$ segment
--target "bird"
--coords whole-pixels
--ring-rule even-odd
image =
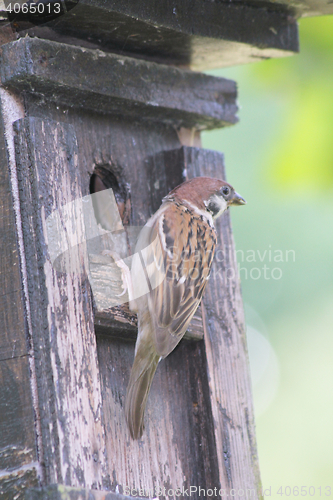
[[[137,313],[138,321],[138,334],[135,347],[135,354],[126,394],[125,407],[125,416],[131,437],[135,440],[141,438],[144,430],[144,413],[151,384],[159,362],[173,351],[184,335],[190,322],[198,307],[210,274],[217,238],[214,222],[230,205],[243,205],[247,202],[226,181],[208,177],[197,177],[186,181],[175,188],[163,199],[160,207],[141,230],[133,255],[131,269],[131,291],[129,304],[132,311]]]

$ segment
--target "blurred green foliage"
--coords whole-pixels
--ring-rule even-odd
[[[272,487],[270,498],[281,499],[277,492],[280,486],[312,486],[316,488],[313,498],[326,497],[323,487],[330,485],[333,498],[333,214],[333,16],[304,19],[300,21],[300,55],[210,72],[212,74],[236,80],[239,88],[240,122],[236,126],[203,134],[203,147],[224,151],[228,181],[247,199],[247,206],[232,209],[231,213],[244,299],[247,324],[268,339],[275,352],[280,374],[278,389],[266,411],[257,417],[257,437],[263,488]],[[294,251],[295,258],[278,262],[269,257],[269,250]],[[260,389],[259,385],[254,387],[255,406],[259,409]],[[248,251],[257,252],[256,262],[247,262]],[[275,280],[270,273],[277,267],[281,272],[281,278]],[[263,264],[271,270],[265,277]],[[259,348],[254,362],[260,362]]]
[[[258,64],[253,66],[252,75],[262,86],[263,90],[269,86],[271,92],[283,92],[284,98],[288,100],[288,120],[281,126],[272,156],[267,159],[271,166],[270,179],[278,186],[284,189],[292,189],[293,191],[330,189],[333,184],[333,148],[332,144],[333,116],[333,87],[332,83],[333,73],[333,21],[331,16],[315,18],[308,18],[301,21],[301,46],[302,56],[272,61],[265,64]]]

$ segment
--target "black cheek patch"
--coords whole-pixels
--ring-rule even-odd
[[[210,213],[211,213],[213,217],[218,214],[219,210],[220,212],[220,207],[216,202],[212,201],[211,200],[207,208]]]

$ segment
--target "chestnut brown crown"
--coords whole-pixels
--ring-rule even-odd
[[[232,205],[243,205],[247,203],[244,198],[236,192],[234,188],[227,182],[219,179],[207,177],[197,177],[187,181],[173,189],[164,199],[164,201],[173,200],[180,202],[186,201],[192,205],[196,206],[200,210],[206,210],[212,214],[213,218],[219,215],[227,208]]]

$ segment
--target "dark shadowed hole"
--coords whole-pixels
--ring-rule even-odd
[[[111,188],[114,194],[121,219],[124,225],[128,225],[129,221],[131,208],[130,197],[130,190],[128,184],[122,181],[110,170],[110,166],[100,165],[102,166],[96,166],[90,180],[90,194],[97,193]],[[107,224],[103,217],[101,208],[94,196],[93,199],[93,203],[96,220],[106,229],[108,229]]]

